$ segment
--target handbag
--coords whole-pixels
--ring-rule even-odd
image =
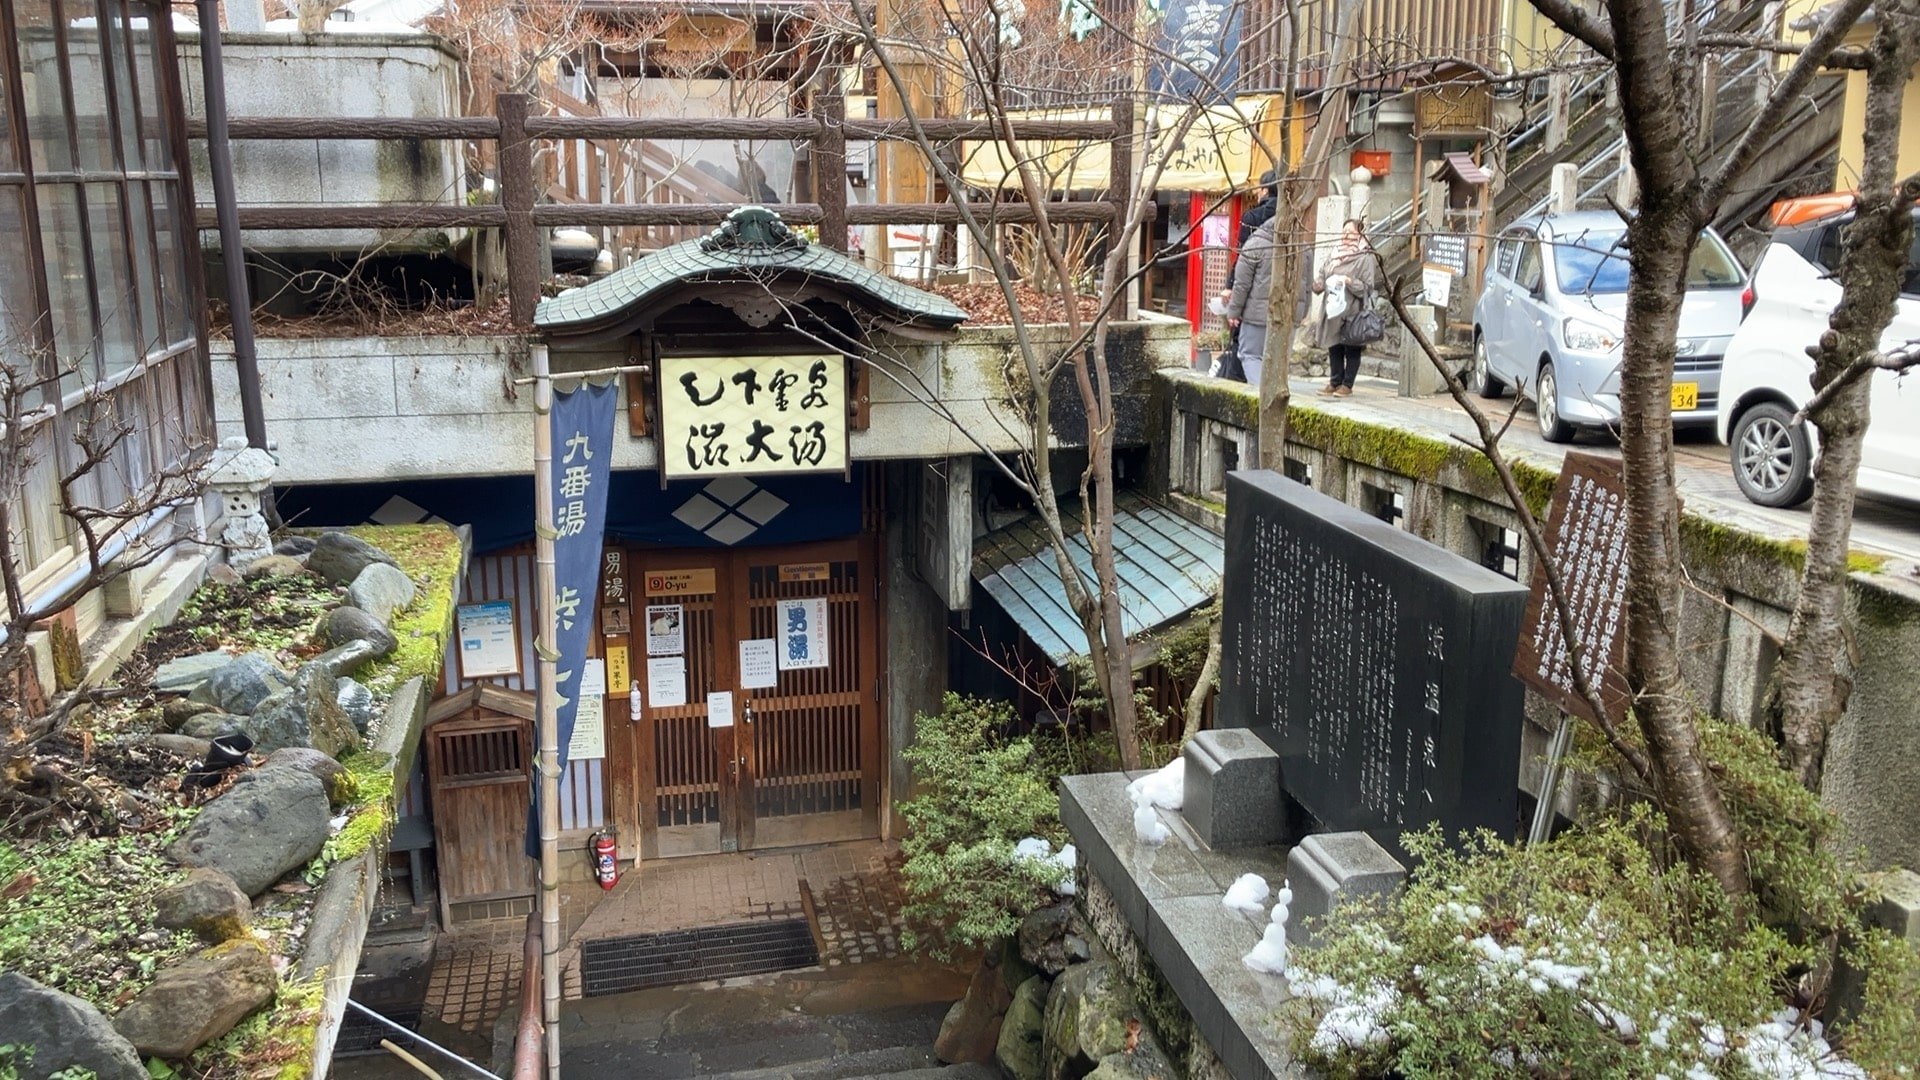
[[[1358,305],[1347,317],[1340,328],[1339,340],[1341,344],[1351,346],[1363,346],[1379,342],[1385,335],[1385,321],[1383,316],[1369,304]]]

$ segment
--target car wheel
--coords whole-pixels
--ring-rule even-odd
[[[1772,507],[1793,507],[1805,501],[1812,491],[1811,452],[1804,424],[1794,424],[1792,411],[1777,402],[1765,402],[1749,409],[1741,415],[1731,432],[1731,463],[1736,481],[1744,495],[1754,503]]]
[[[1475,333],[1468,380],[1470,389],[1480,397],[1488,399],[1498,398],[1502,395],[1504,388],[1501,382],[1491,373],[1483,336]]]
[[[1537,419],[1541,435],[1546,441],[1554,443],[1566,443],[1571,441],[1575,433],[1574,427],[1563,420],[1560,413],[1555,373],[1552,363],[1544,363],[1541,368],[1537,380],[1534,394]]]

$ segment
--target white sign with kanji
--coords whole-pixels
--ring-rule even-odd
[[[828,601],[824,598],[781,599],[778,603],[776,630],[776,653],[778,670],[796,670],[828,667],[829,662],[829,616]]]
[[[660,453],[667,480],[714,476],[841,472],[847,468],[847,378],[845,357],[836,355],[762,357],[672,357],[659,360]]]

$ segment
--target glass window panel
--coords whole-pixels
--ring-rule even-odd
[[[108,378],[138,364],[146,354],[139,335],[139,297],[135,283],[125,221],[121,213],[120,186],[116,183],[94,183],[86,185],[90,239],[92,244],[96,294],[99,304],[102,378]]]
[[[25,246],[18,241],[26,229],[24,213],[24,189],[18,185],[0,185],[0,239],[0,277],[0,355],[7,357],[10,364],[16,355],[25,355],[33,346],[33,331],[39,318],[38,301],[28,272]]]
[[[57,422],[40,423],[29,452],[30,464],[25,474],[19,505],[22,510],[27,567],[37,567],[60,553],[67,543],[66,519],[58,512],[58,467],[56,457],[58,442],[54,437]]]
[[[66,36],[78,164],[81,169],[106,170],[117,168],[109,116],[110,104],[107,97],[107,76],[100,21],[93,4],[68,1],[62,6],[67,17]]]
[[[114,117],[121,149],[120,160],[124,169],[137,170],[142,168],[139,122],[139,111],[136,107],[133,75],[128,56],[127,37],[128,29],[125,11],[118,0],[102,0],[102,6],[106,12],[104,45],[113,85]]]
[[[74,157],[67,123],[69,108],[60,76],[60,67],[54,32],[55,19],[53,0],[16,0],[14,7],[19,39],[16,45],[21,76],[22,102],[26,116],[32,164],[39,171],[60,171],[73,169]]]
[[[174,168],[167,138],[165,108],[158,74],[167,60],[162,54],[156,19],[169,17],[164,11],[141,5],[133,5],[134,16],[129,24],[128,41],[132,55],[133,85],[140,117],[139,127],[143,149],[143,166],[147,171],[171,172]],[[132,169],[134,159],[129,156],[128,165]]]
[[[18,156],[14,146],[14,134],[11,105],[12,99],[11,78],[0,77],[0,172],[20,172]],[[10,65],[0,64],[0,74],[4,74]]]
[[[178,203],[178,185],[173,182],[154,182],[149,184],[151,208],[157,243],[156,260],[163,299],[162,328],[169,345],[193,339],[196,333],[194,316],[189,306],[192,295],[185,257]]]
[[[144,352],[151,352],[170,343],[162,333],[161,314],[164,308],[150,214],[151,208],[146,183],[130,182],[126,189],[130,197],[128,208],[132,223],[132,264],[135,274],[140,301],[139,341]]]
[[[81,207],[81,185],[45,184],[36,187],[46,276],[52,319],[54,354],[61,373],[61,392],[71,393],[97,377],[95,362],[95,329],[87,261],[87,239]]]

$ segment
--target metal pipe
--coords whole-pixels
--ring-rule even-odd
[[[415,1056],[398,1046],[388,1039],[381,1039],[380,1046],[411,1066],[417,1071],[432,1080],[443,1080],[442,1076]]]
[[[514,1052],[513,1080],[541,1080],[544,1045],[541,1018],[543,996],[540,969],[542,963],[541,932],[538,916],[531,912],[528,917],[523,958],[523,981],[521,991],[521,1010]]]
[[[249,291],[246,277],[228,127],[217,0],[196,0],[200,29],[200,45],[209,161],[231,317],[231,330],[244,429],[250,447],[268,449]]]
[[[546,1069],[549,1080],[559,1080],[560,925],[558,867],[559,796],[557,649],[558,618],[554,603],[556,589],[554,493],[552,489],[552,436],[550,414],[553,402],[549,349],[544,343],[532,346],[534,369],[535,438],[536,554],[540,630],[536,642],[538,681],[538,721],[540,816],[540,914],[542,926],[542,1010],[546,1033]]]

